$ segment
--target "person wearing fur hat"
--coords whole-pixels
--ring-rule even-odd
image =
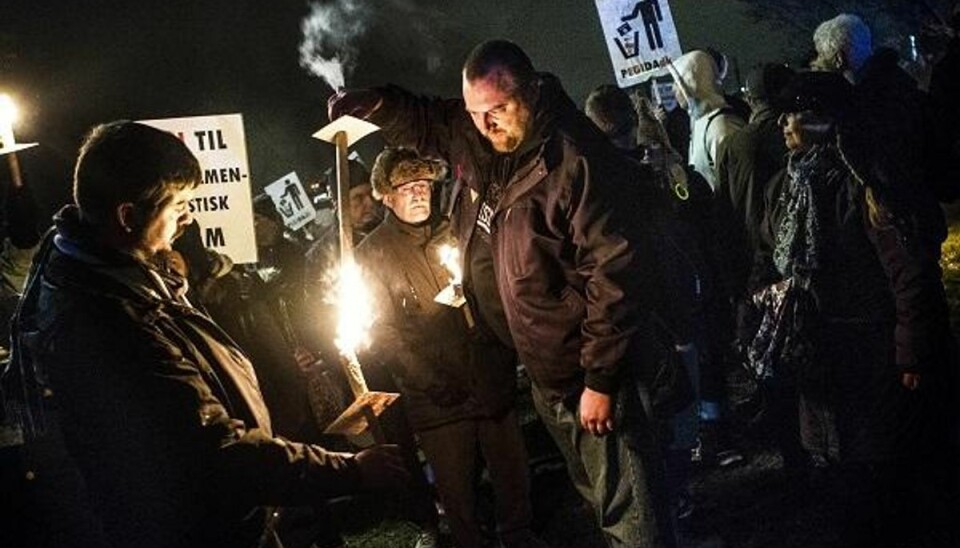
[[[385,219],[357,249],[357,260],[369,276],[379,315],[374,327],[372,352],[396,374],[408,419],[435,474],[437,490],[457,545],[468,548],[485,545],[476,513],[475,473],[478,447],[488,468],[494,489],[498,531],[504,546],[542,546],[530,531],[532,516],[526,451],[516,413],[516,362],[512,350],[488,340],[483,345],[473,344],[473,316],[468,304],[458,308],[435,302],[434,297],[449,284],[450,274],[441,263],[440,246],[455,245],[449,226],[432,204],[433,185],[444,178],[447,168],[442,162],[421,157],[412,149],[388,148],[379,155],[372,171],[373,195],[387,207]]]

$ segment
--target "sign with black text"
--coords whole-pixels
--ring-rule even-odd
[[[295,231],[308,224],[316,218],[317,213],[295,172],[292,172],[267,186],[263,189],[271,198],[277,211],[281,214],[284,223],[290,230]]]
[[[253,222],[250,180],[243,122],[241,114],[219,115],[149,120],[142,123],[173,133],[183,141],[199,161],[203,178],[190,203],[190,212],[199,223],[205,247],[227,255],[235,264],[254,263],[258,261]]]
[[[683,54],[679,41],[668,0],[595,0],[605,39],[619,88],[626,88],[643,82],[653,77],[667,74],[666,64]]]

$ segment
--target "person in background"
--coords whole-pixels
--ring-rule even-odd
[[[705,51],[695,50],[683,55],[667,67],[674,78],[679,105],[690,113],[692,123],[689,161],[694,170],[708,182],[715,195],[719,184],[716,162],[724,141],[743,127],[744,121],[726,101],[719,85],[719,70],[712,56]],[[696,459],[710,463],[731,464],[742,460],[742,455],[729,447],[731,443],[727,421],[726,373],[730,365],[734,341],[734,317],[731,305],[732,285],[721,270],[718,274],[713,305],[709,310],[711,330],[702,366],[700,415],[701,425],[701,446],[695,455]],[[718,251],[722,250],[721,264],[727,264],[727,242],[718,242]]]
[[[350,218],[354,245],[358,245],[383,219],[384,213],[382,204],[373,198],[369,170],[360,161],[351,159],[349,163],[349,193],[346,204],[350,211]],[[333,267],[339,263],[339,222],[334,222],[325,230],[309,248],[306,254],[309,278],[315,283],[323,281]],[[329,193],[338,201],[336,180],[328,177],[327,184]],[[331,171],[328,175],[333,176]]]
[[[721,219],[719,240],[726,242],[725,266],[736,311],[737,333],[736,342],[741,364],[746,359],[742,354],[755,334],[758,319],[752,313],[753,307],[750,297],[757,288],[750,284],[750,275],[758,248],[762,245],[760,233],[765,209],[764,196],[779,191],[768,187],[777,186],[783,171],[786,167],[787,150],[779,123],[780,115],[779,94],[795,73],[783,64],[767,63],[757,66],[748,73],[743,94],[752,111],[748,125],[726,139],[719,152],[718,171],[717,218]],[[796,380],[785,374],[777,376],[761,376],[757,378],[763,430],[770,435],[781,454],[788,475],[806,470],[808,459],[800,446],[797,416]]]
[[[197,160],[176,136],[136,122],[118,121],[94,127],[82,143],[74,174],[74,202],[57,213],[55,227],[42,242],[14,323],[12,364],[3,377],[6,399],[26,428],[24,474],[29,474],[30,519],[9,535],[33,546],[115,546],[162,547],[271,545],[270,506],[308,504],[367,489],[403,486],[406,477],[394,447],[378,446],[355,454],[339,453],[275,436],[254,369],[245,353],[208,317],[184,300],[185,281],[173,272],[157,268],[156,261],[190,221],[188,204],[202,176]]]
[[[724,239],[728,248],[729,268],[735,273],[730,276],[734,296],[743,295],[757,241],[757,235],[763,215],[763,197],[768,181],[786,166],[786,151],[778,121],[780,113],[775,100],[794,72],[784,65],[769,63],[757,66],[747,74],[744,90],[744,96],[751,109],[749,123],[741,130],[730,135],[718,151],[717,168],[718,178],[717,199],[718,215],[730,229]]]
[[[718,68],[713,58],[707,52],[696,50],[685,54],[672,63],[668,67],[674,79],[678,103],[691,117],[691,132],[689,154],[689,161],[696,171],[701,174],[715,191],[717,187],[716,161],[718,150],[724,139],[743,127],[744,121],[726,101],[718,84]]]
[[[189,282],[188,298],[193,305],[205,311],[207,302],[216,302],[220,298],[216,295],[218,281],[232,272],[234,267],[232,260],[227,255],[204,247],[200,224],[194,219],[184,230],[182,235],[173,243],[171,254],[161,254],[161,258],[170,261],[168,268],[174,270]]]
[[[5,159],[9,166],[9,180],[5,176],[0,182],[2,189],[2,217],[0,223],[0,306],[0,371],[6,369],[9,353],[10,321],[17,308],[30,265],[40,240],[38,208],[29,187],[25,184],[17,152],[7,154]],[[6,493],[10,512],[4,512],[0,520],[0,530],[9,531],[27,519],[26,506],[20,503],[26,494],[27,483],[21,473],[21,448],[23,441],[23,433],[15,417],[8,415],[0,406],[0,492]],[[3,400],[0,390],[0,405]]]
[[[388,211],[385,221],[356,249],[358,262],[367,272],[375,302],[382,303],[380,318],[374,327],[372,352],[394,372],[400,385],[403,405],[435,477],[437,490],[456,543],[464,548],[478,548],[486,544],[477,514],[476,470],[478,449],[490,474],[495,497],[498,534],[506,548],[542,546],[531,532],[532,513],[526,451],[516,413],[516,369],[513,352],[495,345],[471,346],[469,332],[475,320],[467,308],[438,303],[433,298],[448,285],[449,273],[442,264],[441,246],[454,244],[449,223],[431,206],[433,184],[442,179],[446,168],[437,161],[423,159],[412,149],[388,148],[378,156],[373,171],[374,195],[383,202]]]
[[[873,53],[873,42],[871,30],[859,16],[851,14],[840,14],[819,24],[813,35],[813,42],[817,56],[811,63],[811,69],[821,71],[836,72],[842,75],[853,85],[857,82],[859,73]]]
[[[696,395],[699,391],[700,368],[698,347],[703,349],[708,329],[704,309],[711,291],[712,267],[705,262],[712,232],[709,216],[712,211],[712,193],[706,181],[684,168],[680,154],[673,149],[664,127],[655,115],[655,108],[646,97],[631,99],[620,87],[602,84],[590,92],[583,111],[617,148],[653,172],[653,177],[638,180],[637,184],[653,183],[663,199],[647,204],[646,210],[635,212],[641,216],[651,218],[659,273],[665,290],[655,304],[659,321],[658,337],[670,352],[674,352],[685,365]],[[664,421],[665,466],[668,492],[674,515],[681,520],[689,517],[693,510],[688,488],[692,451],[697,447],[698,423],[698,405],[696,400],[676,413],[659,419]]]
[[[955,434],[956,410],[952,398],[957,377],[956,347],[950,333],[945,295],[936,254],[929,251],[914,206],[867,158],[877,151],[857,151],[852,133],[864,130],[856,123],[855,90],[837,73],[812,72],[798,74],[781,92],[784,114],[779,118],[790,157],[782,191],[771,206],[766,219],[773,236],[772,252],[766,257],[772,277],[754,298],[764,315],[749,352],[753,367],[771,374],[795,377],[799,388],[804,448],[838,468],[841,480],[837,515],[844,522],[843,546],[946,546],[956,544],[957,491]]]
[[[878,164],[876,169],[897,179],[916,203],[916,210],[921,216],[921,231],[931,247],[939,246],[946,237],[946,222],[938,202],[953,202],[960,196],[960,185],[956,185],[956,176],[960,171],[950,149],[952,144],[944,131],[943,121],[950,114],[937,108],[940,104],[918,88],[916,81],[900,67],[898,53],[890,48],[874,48],[871,30],[860,17],[850,14],[841,14],[820,24],[812,36],[817,55],[811,66],[816,70],[840,73],[854,86],[853,113],[864,130],[849,137],[860,140],[852,148],[856,151],[874,150],[870,160]]]
[[[349,403],[350,391],[340,365],[340,353],[335,343],[338,312],[335,297],[341,259],[339,221],[335,220],[306,251],[306,271],[307,297],[313,325],[310,330],[314,344],[299,362],[308,380],[310,403],[318,426],[322,429],[334,421]],[[421,464],[414,432],[401,405],[389,406],[380,416],[380,426],[388,440],[399,445],[404,462],[413,479],[411,488],[397,504],[397,516],[415,524],[420,530],[417,540],[417,548],[430,548],[439,542],[439,517],[432,488]],[[385,207],[374,195],[369,170],[360,160],[350,158],[349,163],[349,192],[345,201],[341,202],[333,168],[326,172],[326,184],[329,194],[333,197],[335,212],[341,204],[348,209],[354,246],[359,246],[384,219]],[[371,390],[395,393],[400,390],[387,368],[378,365],[364,370],[365,381]]]
[[[338,370],[339,352],[334,344],[336,327],[336,311],[333,300],[340,261],[340,239],[339,222],[335,219],[305,252],[305,280],[309,308],[317,312],[313,315],[315,325],[312,331],[317,345],[312,349],[327,370]],[[344,204],[349,210],[353,245],[358,246],[369,233],[382,221],[384,214],[383,205],[373,197],[369,171],[361,161],[349,159],[349,194]],[[334,211],[339,204],[337,184],[332,170],[328,170],[326,182],[330,195],[334,197]],[[368,379],[385,391],[396,391],[389,376],[371,373],[378,378]],[[329,405],[324,405],[317,399],[315,409],[321,414],[329,414]],[[316,380],[324,368],[314,368],[307,374]],[[335,411],[333,416],[325,419],[331,421],[337,416]]]
[[[235,267],[230,274],[217,280],[215,294],[205,304],[211,315],[250,357],[258,376],[262,394],[270,412],[274,429],[278,434],[295,439],[316,440],[318,428],[309,407],[305,376],[298,363],[302,361],[314,361],[309,350],[315,346],[311,309],[307,306],[308,287],[306,282],[303,250],[296,241],[286,236],[282,219],[269,196],[260,193],[253,202],[254,224],[258,263]]]
[[[712,47],[708,47],[701,49],[712,57],[717,67],[717,84],[723,95],[725,100],[739,117],[745,120],[749,118],[751,113],[751,109],[747,101],[739,95],[739,89],[732,93],[728,93],[726,89],[731,88],[736,89],[739,85],[740,79],[739,68],[735,66],[737,81],[732,84],[728,79],[731,74],[731,65],[730,60],[726,54]]]

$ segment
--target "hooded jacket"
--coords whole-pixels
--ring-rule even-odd
[[[716,64],[707,52],[696,50],[682,55],[668,67],[679,91],[687,100],[687,108],[691,121],[691,132],[689,150],[689,161],[696,171],[701,174],[715,191],[718,185],[717,172],[715,167],[720,145],[726,138],[744,126],[744,122],[727,103],[718,82]]]
[[[57,215],[55,232],[48,237],[29,280],[16,336],[22,351],[17,362],[20,383],[44,394],[45,433],[26,443],[26,463],[35,474],[32,497],[41,505],[30,513],[45,520],[37,546],[136,546],[140,547],[255,546],[266,525],[261,505],[306,505],[359,489],[359,471],[352,456],[274,437],[254,370],[246,356],[216,324],[184,300],[185,281],[118,252],[98,247],[74,206],[68,206]]]
[[[569,99],[555,76],[540,74],[540,97],[534,109],[533,131],[517,153],[497,155],[471,122],[461,99],[434,99],[417,97],[397,87],[377,88],[384,103],[369,119],[381,127],[388,142],[417,149],[420,154],[446,158],[462,189],[457,199],[476,204],[494,179],[503,182],[503,193],[494,210],[491,222],[491,242],[496,278],[514,344],[533,381],[547,398],[554,401],[582,393],[584,385],[603,393],[615,392],[622,373],[641,369],[643,337],[649,334],[645,283],[651,280],[649,242],[642,236],[644,219],[634,213],[644,210],[642,190],[653,185],[637,185],[641,170],[617,151]],[[476,223],[469,219],[459,224],[458,241],[469,242]]]

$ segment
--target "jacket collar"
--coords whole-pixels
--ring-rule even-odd
[[[442,217],[436,214],[432,207],[430,217],[422,223],[416,225],[403,222],[393,212],[388,209],[386,210],[383,223],[394,231],[413,241],[417,245],[424,246],[433,238]]]
[[[530,138],[519,150],[521,154],[513,170],[497,208],[497,212],[507,209],[518,199],[534,187],[563,161],[563,141],[571,137],[579,143],[585,143],[591,141],[605,142],[605,138],[576,106],[563,89],[558,79],[550,73],[540,74],[541,90]]]
[[[54,217],[56,232],[54,239],[54,245],[60,253],[88,266],[91,271],[114,282],[106,285],[112,288],[111,293],[118,297],[126,299],[133,297],[149,301],[172,301],[178,304],[189,304],[184,297],[188,288],[186,280],[172,272],[162,270],[155,265],[143,261],[131,255],[102,245],[95,238],[93,228],[79,217],[79,209],[72,204],[61,209]],[[86,290],[104,291],[107,287],[91,287]]]

